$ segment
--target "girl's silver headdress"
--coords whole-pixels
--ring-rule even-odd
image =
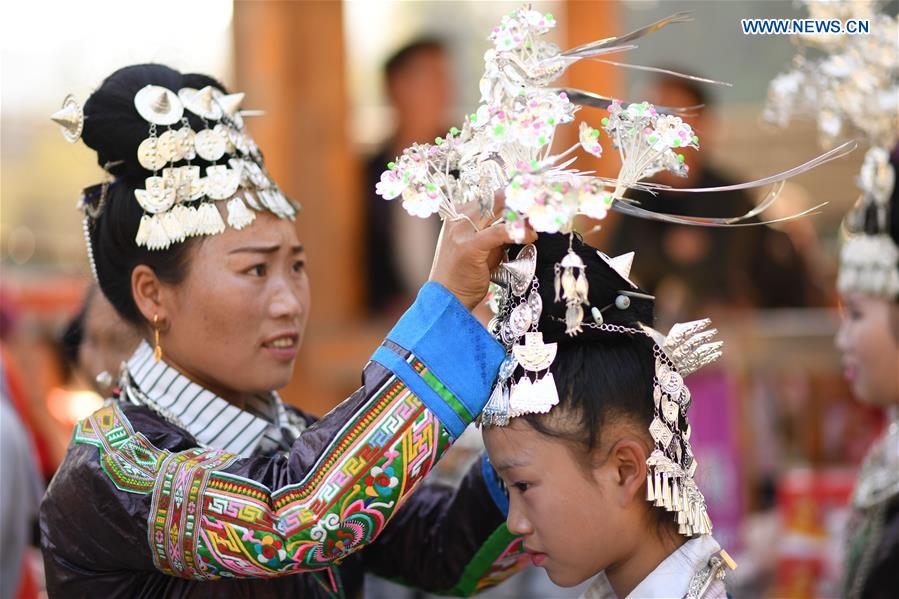
[[[566,328],[572,337],[589,328],[615,334],[646,336],[652,340],[655,363],[653,386],[654,417],[648,430],[655,446],[648,460],[647,501],[676,514],[680,532],[687,536],[710,533],[712,528],[704,498],[694,479],[697,464],[690,442],[691,429],[686,415],[692,398],[682,378],[721,357],[722,342],[716,341],[708,319],[675,325],[666,336],[648,327],[633,328],[604,322],[603,313],[610,309],[627,310],[633,297],[646,297],[632,285],[622,290],[612,304],[603,307],[591,306],[587,298],[586,265],[571,249],[557,267],[556,301],[566,303]],[[507,349],[507,356],[500,368],[498,379],[480,418],[481,426],[506,426],[512,418],[530,414],[547,414],[560,402],[551,367],[556,357],[557,343],[545,343],[538,325],[543,309],[538,280],[535,274],[536,248],[530,244],[523,248],[516,259],[503,265],[503,273],[495,278],[502,283],[493,287],[491,301],[496,313],[488,328]],[[627,282],[634,254],[612,258],[596,253]],[[572,325],[569,313],[573,306],[590,314],[593,320]],[[519,366],[522,374],[516,378]]]

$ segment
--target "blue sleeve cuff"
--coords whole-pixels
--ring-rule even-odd
[[[502,345],[493,338],[485,328],[451,293],[438,283],[428,282],[421,289],[414,303],[400,319],[386,338],[411,353],[423,363],[428,369],[465,408],[473,418],[480,413],[487,401],[505,353]]]
[[[508,495],[501,483],[495,470],[490,462],[486,453],[483,453],[481,457],[482,475],[488,491],[496,506],[504,516],[508,515],[509,503]]]

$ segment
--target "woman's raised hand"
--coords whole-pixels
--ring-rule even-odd
[[[502,221],[492,224],[496,219],[494,214],[482,215],[473,201],[470,206],[459,211],[469,219],[445,220],[438,241],[429,280],[439,283],[456,296],[458,300],[471,311],[484,299],[488,288],[490,272],[499,265],[504,256],[504,246],[513,242]],[[530,243],[536,240],[537,234],[528,226],[523,243]],[[472,222],[476,223],[480,230],[473,229]],[[499,211],[503,202],[497,202]]]

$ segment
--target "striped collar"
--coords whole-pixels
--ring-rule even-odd
[[[153,358],[153,348],[143,340],[127,363],[127,369],[133,382],[144,395],[183,424],[184,428],[203,445],[248,457],[252,456],[262,441],[267,441],[262,446],[275,448],[289,444],[301,432],[288,417],[286,408],[276,393],[251,396],[247,401],[245,409],[241,409],[185,376],[164,361],[156,362]]]

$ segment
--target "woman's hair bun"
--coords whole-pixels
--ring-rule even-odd
[[[106,78],[101,85],[87,100],[84,106],[85,122],[82,137],[86,145],[96,151],[98,164],[102,167],[108,163],[122,161],[121,165],[109,169],[116,175],[124,177],[142,186],[143,179],[151,174],[140,165],[137,159],[137,149],[141,142],[148,137],[150,125],[138,113],[134,104],[134,98],[138,91],[148,85],[158,85],[176,92],[185,87],[200,88],[211,85],[225,91],[223,86],[213,78],[203,75],[181,73],[169,67],[158,64],[143,64],[125,67],[116,71]],[[203,124],[199,118],[185,110],[185,114],[194,130],[202,130]]]

